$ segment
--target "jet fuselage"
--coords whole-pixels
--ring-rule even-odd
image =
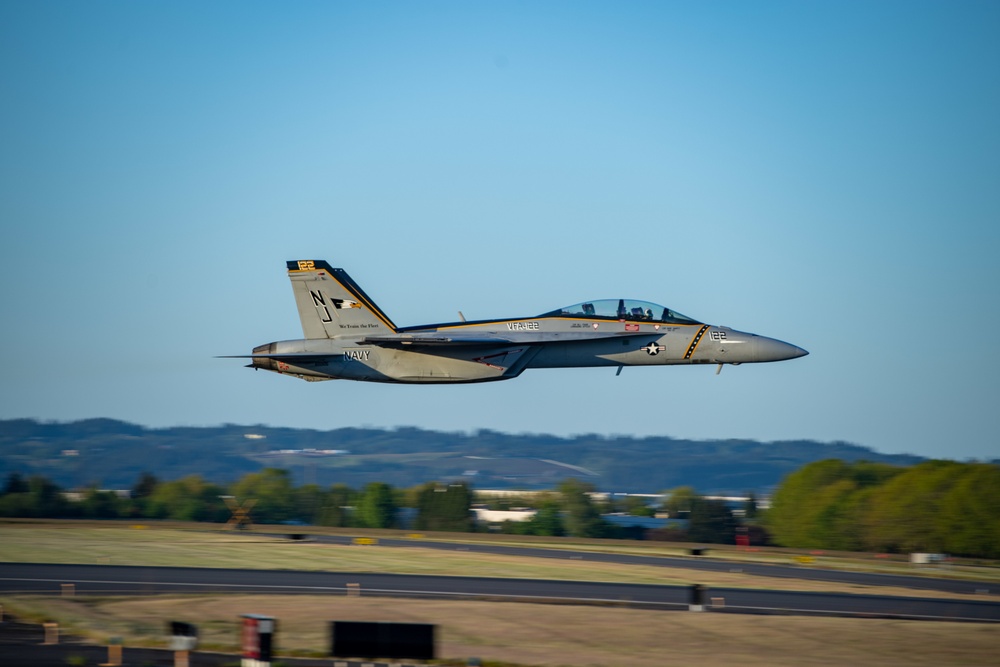
[[[508,380],[531,368],[610,367],[699,364],[732,365],[788,360],[808,354],[805,350],[785,342],[728,328],[701,323],[650,302],[621,299],[588,301],[534,317],[450,323],[398,328],[345,272],[316,259],[287,263],[306,338],[273,342],[253,349],[250,366],[313,381],[336,379],[402,383],[451,383]]]

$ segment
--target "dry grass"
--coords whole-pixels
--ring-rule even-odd
[[[433,601],[319,596],[165,596],[145,598],[61,599],[24,598],[13,604],[70,620],[76,628],[100,637],[122,635],[128,644],[164,636],[167,620],[182,620],[198,624],[204,645],[236,651],[238,615],[245,613],[272,615],[279,619],[279,651],[299,650],[319,654],[326,652],[329,620],[359,620],[433,623],[439,626],[439,657],[461,660],[474,656],[487,660],[538,666],[659,667],[672,664],[710,667],[737,664],[747,667],[778,665],[814,665],[819,666],[868,665],[918,667],[925,665],[996,665],[1000,638],[995,624],[954,623],[861,619],[758,616],[713,613],[655,612],[628,609],[466,601]]]

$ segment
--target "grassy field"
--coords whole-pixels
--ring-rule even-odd
[[[80,599],[26,598],[13,601],[17,609],[56,618],[93,638],[125,637],[125,646],[163,644],[167,620],[184,620],[198,625],[204,649],[237,652],[238,615],[251,612],[279,618],[278,649],[284,654],[293,646],[299,655],[324,655],[329,620],[358,620],[433,623],[439,627],[438,656],[464,664],[469,657],[510,665],[553,666],[657,667],[677,665],[765,667],[774,665],[819,666],[868,665],[911,667],[950,665],[996,665],[1000,641],[996,624],[766,616],[680,612],[652,612],[618,608],[469,601],[429,601],[335,596],[171,596]]]
[[[270,614],[280,619],[279,649],[322,655],[326,645],[328,620],[406,621],[435,623],[440,627],[439,648],[441,656],[461,661],[471,656],[512,665],[645,666],[678,664],[763,666],[768,665],[994,665],[1000,652],[1000,632],[995,624],[738,615],[734,614],[647,611],[622,608],[469,601],[436,601],[334,596],[167,595],[142,597],[71,598],[19,596],[0,599],[6,609],[32,619],[56,618],[68,629],[98,640],[113,636],[124,636],[127,645],[162,643],[166,621],[185,620],[199,625],[204,647],[235,651],[238,617],[242,613]],[[286,569],[521,577],[783,589],[930,596],[928,592],[751,576],[738,571],[713,573],[690,569],[621,565],[576,559],[526,558],[478,553],[459,543],[454,551],[376,546],[344,546],[292,541],[254,534],[225,532],[202,525],[132,525],[124,523],[18,522],[0,524],[0,562],[36,562]],[[788,553],[771,552],[755,556],[789,563]],[[577,548],[610,549],[616,545],[577,542]],[[655,545],[646,553],[666,555],[669,547]],[[622,545],[629,553],[644,552],[640,545]],[[857,558],[853,568],[864,569],[865,558]],[[983,580],[996,570],[984,568]]]
[[[528,578],[678,585],[698,583],[712,587],[735,587],[828,592],[878,592],[882,594],[951,597],[969,597],[956,594],[757,576],[742,573],[738,562],[726,573],[681,568],[603,563],[577,558],[562,559],[521,557],[476,552],[457,544],[454,551],[416,547],[404,548],[325,544],[306,541],[295,541],[251,533],[225,531],[196,524],[177,527],[144,524],[63,522],[38,524],[22,523],[0,525],[0,562],[64,563],[302,570]]]

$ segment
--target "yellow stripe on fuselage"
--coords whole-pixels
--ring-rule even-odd
[[[694,336],[684,357],[685,360],[689,360],[694,353],[705,333],[710,327],[710,325],[703,325]]]

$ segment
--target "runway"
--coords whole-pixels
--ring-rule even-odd
[[[270,570],[5,563],[0,565],[0,594],[61,594],[64,584],[72,584],[76,595],[148,595],[168,593],[231,593],[340,595],[355,594],[397,597],[486,599],[527,602],[549,602],[616,605],[659,610],[688,610],[690,590],[685,586],[494,578]],[[1000,622],[1000,601],[958,600],[890,596],[720,588],[706,590],[704,601],[710,611],[725,613],[772,613],[963,621]]]
[[[736,570],[744,574],[765,577],[844,583],[871,586],[885,586],[963,594],[978,594],[996,592],[1000,587],[1000,583],[954,579],[832,570],[819,567],[807,567],[758,563],[739,563],[729,560],[718,560],[707,557],[662,557],[525,547],[518,547],[480,543],[461,544],[421,539],[378,539],[378,545],[384,547],[416,547],[454,551],[458,550],[470,552],[559,559],[582,559],[590,561],[622,564],[680,568],[719,572],[729,572]],[[310,540],[323,543],[350,544],[353,538],[344,536],[310,536]]]

